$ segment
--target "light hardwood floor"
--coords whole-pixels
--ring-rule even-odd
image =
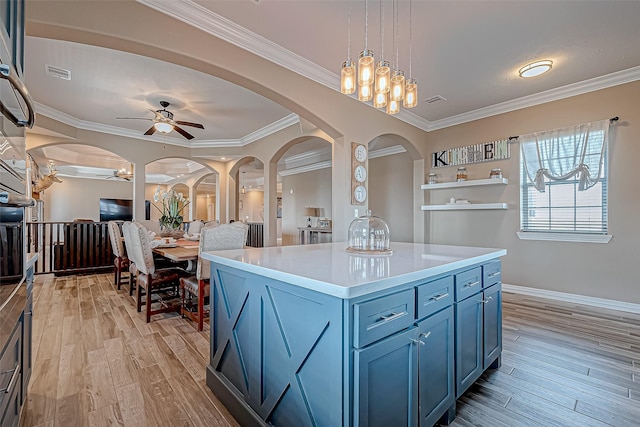
[[[233,426],[238,425],[205,384],[205,368],[209,352],[209,329],[198,334],[193,324],[177,315],[158,315],[147,325],[142,314],[136,312],[126,290],[116,291],[110,274],[67,277],[37,276],[34,291],[33,370],[23,426]],[[504,293],[503,367],[488,372],[458,400],[454,426],[595,426],[599,425],[640,426],[640,315],[599,309]]]

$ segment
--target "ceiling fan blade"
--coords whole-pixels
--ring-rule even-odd
[[[156,130],[155,126],[153,126],[147,130],[144,134],[145,135],[150,135],[154,134]]]
[[[179,127],[175,125],[174,126],[174,130],[179,133],[184,137],[189,140],[193,139],[195,137],[184,130]]]
[[[189,126],[201,129],[204,129],[204,126],[201,124],[191,122],[181,121],[175,121],[176,124],[184,125],[185,126]]]
[[[126,119],[143,120],[147,120],[151,121],[154,120],[149,118],[131,117],[116,117],[116,119]]]

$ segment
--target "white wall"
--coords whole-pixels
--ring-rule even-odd
[[[239,209],[238,220],[245,222],[264,222],[264,193],[261,191],[248,191],[244,194],[240,194],[239,199],[242,203],[242,209]]]
[[[60,177],[63,183],[56,183],[44,192],[41,197],[44,202],[44,221],[72,221],[76,219],[91,219],[99,222],[99,198],[113,198],[132,199],[133,186],[131,182],[110,180],[84,179],[80,178]]]
[[[307,217],[303,216],[305,207],[316,207],[321,209],[324,217],[331,219],[331,213],[332,209],[331,202],[332,198],[331,191],[331,167],[318,170],[292,175],[282,177],[282,196],[283,200],[282,213],[282,245],[291,245],[298,244],[298,232],[297,227],[306,226]],[[313,225],[316,226],[316,219],[313,219]]]
[[[407,152],[393,155],[369,159],[368,168],[368,205],[373,215],[385,220],[390,230],[391,241],[404,242],[413,242],[413,215],[407,215],[413,208],[413,195],[412,191],[413,181],[413,162]]]
[[[511,284],[635,303],[640,303],[639,281],[635,266],[640,260],[640,229],[638,222],[640,203],[636,173],[640,156],[640,82],[635,82],[453,127],[430,133],[428,138],[432,151],[491,141],[512,136],[619,116],[621,121],[611,127],[609,146],[609,232],[613,237],[608,244],[553,242],[519,240],[515,233],[519,231],[519,143],[513,143],[511,159],[467,166],[470,179],[487,178],[492,167],[500,167],[510,183],[506,186],[474,187],[452,190],[433,190],[427,192],[426,199],[433,204],[445,203],[449,197],[466,198],[473,202],[491,201],[508,203],[509,210],[483,211],[449,211],[425,213],[429,218],[428,241],[432,243],[507,248],[508,254],[503,259],[503,282]],[[455,166],[434,170],[449,180],[453,179]]]

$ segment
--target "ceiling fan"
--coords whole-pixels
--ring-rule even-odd
[[[196,123],[183,121],[173,121],[174,114],[166,109],[170,104],[168,101],[160,101],[160,105],[164,108],[157,110],[150,110],[155,114],[155,118],[137,118],[117,117],[117,119],[132,119],[149,120],[154,122],[153,126],[146,131],[143,135],[152,135],[157,131],[161,133],[168,133],[174,130],[190,141],[195,137],[177,125],[187,126],[204,129],[204,125]]]
[[[113,170],[113,174],[109,176],[106,177],[106,179],[113,179],[129,181],[133,178],[133,164],[129,164],[129,167],[123,167],[117,170]]]

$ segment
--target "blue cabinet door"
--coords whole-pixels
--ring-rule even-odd
[[[455,304],[456,330],[455,346],[456,358],[456,398],[460,397],[468,387],[472,385],[483,372],[483,300],[482,293],[479,293]]]
[[[418,323],[419,340],[422,344],[418,344],[418,376],[419,412],[420,426],[430,427],[435,424],[438,420],[455,402],[454,375],[454,307],[449,307],[433,315]]]
[[[418,352],[416,343],[417,331],[413,328],[383,340],[363,349],[354,350],[354,426],[378,427],[401,426],[415,426],[417,422],[417,356]]]
[[[501,353],[502,347],[502,316],[501,284],[499,283],[484,290],[484,314],[483,337],[484,343],[483,366],[485,370],[496,360]]]

